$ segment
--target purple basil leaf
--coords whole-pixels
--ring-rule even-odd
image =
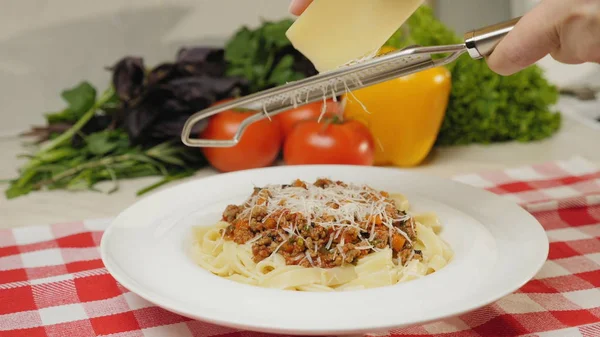
[[[147,77],[147,85],[150,86],[161,84],[173,79],[184,75],[176,64],[170,63],[164,63],[159,65],[150,71]]]
[[[224,57],[224,50],[222,49],[207,48],[201,47],[196,47],[192,48],[183,48],[178,52],[177,63],[181,70],[187,74],[196,76],[207,75],[214,77],[220,77],[224,76],[226,68],[226,63]]]
[[[142,91],[131,104],[124,106],[123,127],[127,130],[130,140],[134,144],[145,144],[168,139],[179,138],[185,121],[193,114],[210,106],[217,101],[238,95],[247,93],[248,85],[247,81],[240,78],[226,77],[224,75],[226,65],[222,49],[201,48],[185,48],[180,50],[175,63],[164,63],[157,66],[148,74]],[[205,126],[205,122],[194,126],[194,134],[201,132]]]
[[[147,139],[146,131],[159,119],[160,115],[166,113],[164,106],[166,101],[173,100],[172,94],[169,91],[160,89],[155,89],[145,93],[147,94],[134,106],[128,109],[124,118],[124,125],[132,143],[136,144],[142,142]]]
[[[176,59],[177,63],[201,63],[206,61],[210,54],[218,50],[213,48],[199,47],[184,48],[179,49]]]
[[[155,124],[151,131],[152,138],[163,139],[175,139],[179,138],[182,132],[183,127],[189,116],[181,116],[170,120]],[[204,120],[195,124],[193,127],[191,132],[192,136],[196,136],[206,128],[208,121]]]
[[[145,71],[143,59],[138,57],[126,57],[118,61],[116,65],[111,68],[113,72],[112,81],[116,92],[121,101],[128,102],[138,97],[142,93],[145,74]]]

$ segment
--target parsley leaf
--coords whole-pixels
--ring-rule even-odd
[[[67,107],[62,111],[55,113],[46,114],[47,121],[51,124],[63,122],[75,122],[94,106],[96,99],[96,90],[92,85],[87,82],[82,82],[73,88],[66,90],[61,93],[63,100],[67,103]]]

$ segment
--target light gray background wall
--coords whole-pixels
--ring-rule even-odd
[[[0,136],[14,134],[29,127],[33,123],[43,123],[43,112],[63,108],[59,95],[60,90],[85,79],[102,88],[106,87],[110,75],[103,69],[125,55],[143,55],[149,65],[172,59],[179,46],[193,44],[212,44],[221,45],[225,37],[229,36],[242,25],[257,25],[261,17],[267,19],[278,19],[287,16],[288,1],[283,0],[65,0],[0,0]]]
[[[35,123],[43,123],[42,113],[63,108],[58,94],[63,89],[85,79],[104,89],[110,76],[103,68],[125,55],[142,55],[150,66],[172,58],[177,48],[182,45],[198,43],[210,43],[219,44],[241,25],[257,25],[261,17],[268,19],[277,19],[288,16],[287,9],[289,0],[48,0],[0,0],[0,136],[15,134]],[[456,29],[462,31],[504,19],[510,15],[510,0],[436,0],[437,11],[442,19]]]
[[[462,33],[474,29],[505,20],[511,17],[511,2],[504,0],[437,0],[435,3],[436,9],[436,13],[440,19],[452,27],[458,32]]]

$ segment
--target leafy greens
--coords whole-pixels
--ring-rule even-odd
[[[206,48],[183,48],[178,54],[175,62],[162,64],[147,72],[140,57],[125,57],[112,68],[113,85],[97,98],[95,88],[85,81],[63,92],[62,96],[67,105],[62,111],[46,115],[47,126],[35,128],[28,135],[37,135],[42,146],[32,155],[28,155],[29,161],[20,171],[20,177],[12,181],[5,195],[9,198],[14,198],[42,188],[76,190],[87,189],[96,191],[96,184],[103,181],[113,181],[114,186],[109,192],[118,189],[118,179],[158,175],[163,177],[162,181],[139,192],[144,193],[165,183],[191,175],[206,163],[199,152],[187,148],[174,140],[179,138],[185,120],[194,113],[238,92],[243,92],[245,85],[244,79],[224,77],[225,65],[222,50]]]
[[[275,22],[265,22],[258,28],[253,30],[246,27],[241,28],[228,42],[225,47],[225,59],[228,63],[226,72],[228,76],[238,76],[248,80],[250,92],[256,92],[314,75],[317,73],[312,63],[296,50],[295,50],[285,34],[294,21],[286,19]]]
[[[96,184],[103,181],[113,181],[113,186],[108,193],[118,190],[118,179],[160,175],[164,177],[155,187],[159,184],[192,175],[204,163],[202,158],[185,147],[169,142],[164,142],[148,148],[131,145],[127,133],[122,129],[106,129],[86,135],[80,133],[82,128],[105,104],[109,104],[114,96],[112,89],[108,89],[98,100],[92,100],[92,106],[71,128],[55,137],[47,143],[34,155],[24,157],[29,158],[27,164],[21,168],[20,177],[12,181],[5,193],[8,199],[27,194],[32,191],[41,189],[96,190]],[[74,135],[79,135],[81,139],[80,144],[74,145]],[[86,87],[90,84],[81,84],[75,88]],[[148,188],[139,192],[148,192]]]

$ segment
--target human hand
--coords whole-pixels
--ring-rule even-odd
[[[290,5],[290,12],[295,15],[299,15],[309,6],[312,1],[313,0],[292,0],[291,4]]]
[[[588,62],[600,62],[600,0],[543,0],[540,4],[524,16],[514,28],[496,48],[487,61],[490,68],[501,75],[511,75],[533,64],[549,54],[559,62],[570,64],[578,64]]]

